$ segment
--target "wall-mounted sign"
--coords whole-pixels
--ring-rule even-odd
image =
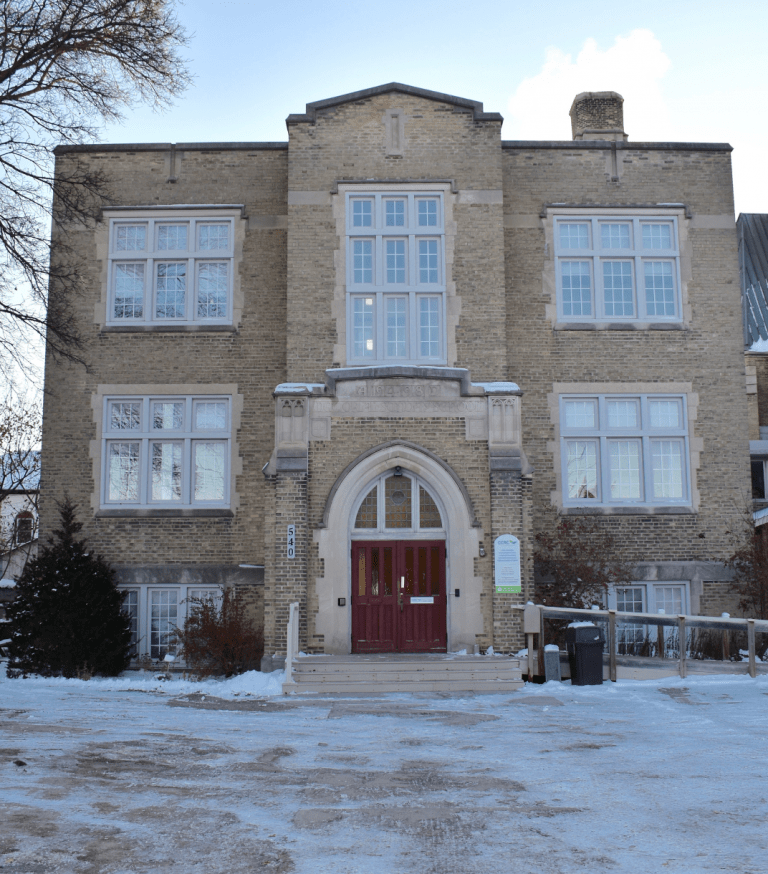
[[[506,534],[496,538],[494,542],[494,575],[495,589],[496,593],[515,594],[521,593],[520,542],[516,536]]]
[[[412,596],[410,600],[410,604],[434,604],[434,596]]]
[[[290,559],[294,559],[296,555],[296,538],[295,525],[287,525],[287,557]]]

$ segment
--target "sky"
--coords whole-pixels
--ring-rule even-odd
[[[614,90],[624,95],[625,129],[631,141],[729,142],[733,147],[736,212],[768,212],[768,175],[764,170],[763,144],[768,134],[768,72],[765,43],[768,26],[768,4],[763,0],[650,1],[630,4],[591,0],[551,0],[546,4],[506,0],[391,0],[383,7],[345,0],[288,0],[281,4],[259,0],[188,0],[178,6],[178,17],[191,35],[186,54],[195,83],[162,115],[142,106],[129,111],[124,122],[104,129],[105,142],[287,141],[285,118],[290,113],[303,112],[306,103],[394,81],[482,101],[487,109],[504,115],[503,139],[571,139],[569,109],[574,95],[586,90]]]

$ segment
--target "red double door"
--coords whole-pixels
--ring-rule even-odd
[[[446,611],[445,541],[358,541],[352,543],[352,651],[356,653],[395,652],[445,652],[447,648]]]

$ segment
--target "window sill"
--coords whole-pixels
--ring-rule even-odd
[[[676,505],[666,506],[610,506],[601,505],[592,507],[561,507],[559,511],[560,515],[574,516],[582,515],[691,515],[697,512],[693,507]]]
[[[554,324],[554,331],[684,331],[688,329],[682,322],[651,322],[629,321],[623,322],[597,321],[571,322],[559,321]]]
[[[127,325],[109,325],[101,327],[101,333],[138,333],[142,332],[151,333],[182,333],[213,332],[229,332],[234,333],[238,330],[236,326],[229,324],[143,324]]]
[[[220,508],[156,508],[144,507],[142,508],[130,508],[100,509],[95,514],[96,518],[177,518],[181,517],[210,518],[235,517],[232,509]]]

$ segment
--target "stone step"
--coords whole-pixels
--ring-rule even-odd
[[[524,686],[522,680],[506,680],[476,681],[469,683],[457,683],[452,680],[440,680],[405,682],[336,682],[328,681],[321,684],[310,684],[301,682],[283,685],[283,694],[291,694],[312,693],[316,694],[333,693],[340,693],[366,695],[388,693],[456,692],[495,693],[512,692]]]
[[[497,680],[521,680],[521,671],[489,671],[475,672],[471,671],[455,672],[429,671],[410,672],[406,671],[375,672],[361,670],[352,672],[341,670],[334,673],[295,672],[293,676],[296,682],[314,685],[331,682],[410,682],[417,683],[437,681],[470,683],[476,681],[481,682]]]

